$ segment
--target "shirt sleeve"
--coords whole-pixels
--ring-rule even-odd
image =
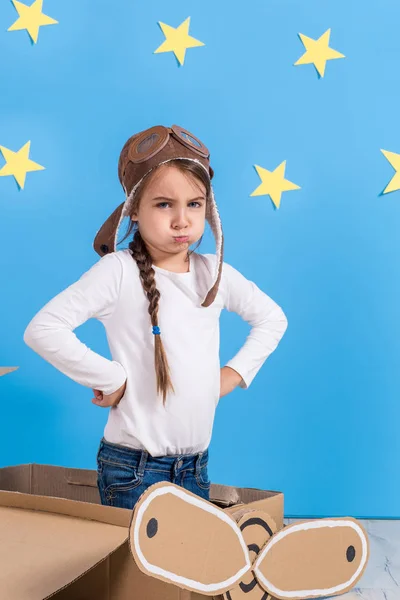
[[[77,338],[73,330],[92,317],[104,321],[111,316],[116,304],[119,294],[122,275],[122,264],[115,252],[104,256],[74,283],[50,300],[33,318],[25,330],[23,339],[26,344],[43,358],[64,374],[83,386],[98,389],[106,394],[111,394],[124,384],[126,378],[125,370],[120,363],[107,359],[93,351]]]
[[[240,388],[247,389],[267,358],[276,348],[287,328],[287,319],[282,309],[253,282],[247,279],[238,271],[225,262],[223,268],[227,286],[225,308],[238,314],[251,325],[251,330],[243,346],[239,351],[226,365],[239,373],[243,380],[240,384]]]

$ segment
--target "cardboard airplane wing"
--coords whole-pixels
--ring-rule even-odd
[[[18,367],[0,367],[0,376],[2,376],[14,371],[18,369]]]

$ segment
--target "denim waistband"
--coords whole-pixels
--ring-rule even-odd
[[[146,450],[136,449],[109,442],[103,438],[100,443],[97,458],[101,457],[104,461],[117,462],[120,464],[125,464],[136,468],[139,476],[143,476],[145,468],[157,471],[164,471],[169,474],[172,469],[175,473],[187,470],[192,470],[199,474],[201,469],[208,465],[208,449],[202,452],[192,454],[170,455],[155,457],[151,456]]]

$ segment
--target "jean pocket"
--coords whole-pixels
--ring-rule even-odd
[[[134,489],[142,483],[142,477],[138,475],[136,467],[126,464],[106,460],[100,458],[98,462],[98,473],[105,498],[109,498],[120,492],[128,491]]]
[[[205,489],[209,489],[211,484],[210,480],[209,480],[207,464],[204,464],[199,471],[195,473],[195,478],[197,483],[199,487]]]

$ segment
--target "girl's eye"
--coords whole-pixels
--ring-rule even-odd
[[[166,205],[170,205],[170,203],[168,202],[160,202],[162,203],[158,203],[156,206],[161,208]],[[201,206],[201,204],[199,202],[195,201],[188,204],[190,205],[197,204],[200,208]]]

